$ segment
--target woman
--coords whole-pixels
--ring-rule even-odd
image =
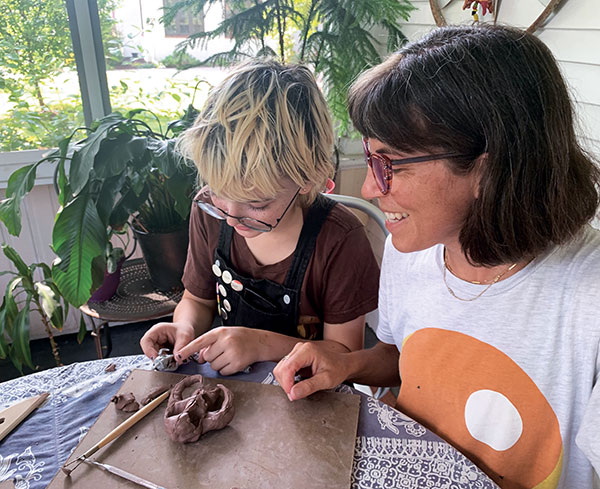
[[[275,369],[276,378],[292,401],[347,380],[374,385],[398,385],[402,381],[396,407],[422,423],[467,455],[501,487],[592,488],[594,470],[600,471],[600,320],[596,310],[600,301],[600,233],[588,225],[598,206],[598,169],[578,145],[573,127],[573,112],[565,83],[548,48],[538,38],[515,29],[483,25],[441,28],[406,47],[360,77],[350,90],[349,109],[356,128],[363,134],[366,160],[370,168],[362,190],[365,198],[378,199],[391,235],[386,244],[380,281],[378,343],[373,349],[343,354],[324,352],[316,345],[298,345]],[[294,373],[310,365],[314,376],[294,385]]]

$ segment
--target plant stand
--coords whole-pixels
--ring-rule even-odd
[[[150,275],[143,259],[134,259],[125,261],[122,268],[120,284],[114,296],[109,300],[102,302],[89,302],[79,308],[88,317],[92,325],[92,335],[96,344],[96,351],[99,359],[110,355],[111,345],[109,322],[130,322],[143,321],[161,318],[172,314],[177,304],[181,299],[184,291],[175,291],[165,292],[155,289],[150,280]],[[105,345],[102,345],[102,336],[104,336]],[[97,320],[101,321],[99,325],[95,324]]]

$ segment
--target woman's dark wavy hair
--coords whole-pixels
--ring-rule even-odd
[[[597,187],[599,179],[599,169],[578,144],[574,129],[573,110],[565,82],[549,49],[534,36],[514,28],[486,25],[444,27],[437,29],[422,39],[407,45],[384,62],[361,75],[351,88],[349,95],[349,111],[355,127],[365,136],[373,137],[402,152],[451,152],[474,155],[469,158],[455,158],[448,162],[454,174],[466,174],[477,168],[481,175],[479,196],[472,204],[459,236],[464,253],[473,263],[490,266],[512,262],[540,254],[553,245],[563,244],[575,236],[595,214],[599,199]]]

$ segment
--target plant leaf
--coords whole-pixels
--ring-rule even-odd
[[[80,316],[80,325],[79,330],[77,336],[77,341],[80,345],[83,341],[87,332],[87,329],[83,315],[82,313]]]
[[[0,359],[6,359],[9,353],[9,346],[6,340],[5,333],[5,301],[3,298],[2,306],[0,306]]]
[[[26,194],[32,190],[35,180],[38,163],[21,167],[10,175],[8,182],[6,192],[6,198],[0,201],[0,219],[5,225],[10,234],[15,236],[19,236],[21,231],[21,203]]]
[[[175,209],[184,221],[187,219],[190,213],[192,200],[192,187],[191,182],[195,182],[195,178],[191,176],[187,176],[181,172],[176,174],[171,178],[167,179],[166,186],[169,193],[173,199]],[[183,196],[188,196],[188,199],[183,198]]]
[[[24,262],[14,248],[4,243],[1,247],[3,252],[8,259],[14,264],[18,271],[20,275],[24,277],[30,278],[32,277],[32,273],[28,266]]]
[[[30,305],[32,298],[32,294],[27,294],[23,307],[18,313],[15,320],[13,333],[12,337],[13,341],[11,352],[17,358],[28,366],[33,370],[35,368],[32,361],[29,340],[30,342]]]
[[[12,339],[14,321],[18,313],[18,309],[13,294],[15,288],[21,283],[22,279],[21,277],[15,277],[7,284],[3,301],[5,330]]]
[[[83,190],[87,183],[94,164],[95,157],[99,150],[102,143],[113,126],[118,124],[123,117],[115,113],[108,116],[100,120],[99,123],[93,133],[87,137],[85,141],[81,143],[80,147],[73,155],[70,168],[69,178],[73,194],[76,195]]]
[[[91,295],[92,279],[91,267],[93,259],[103,254],[108,238],[106,229],[99,216],[94,204],[86,190],[66,205],[57,215],[53,231],[53,248],[58,257],[53,264],[52,276],[53,280],[66,300],[78,308],[87,301]]]
[[[96,203],[96,207],[100,218],[106,227],[109,223],[109,218],[115,206],[118,204],[117,197],[123,190],[123,185],[127,176],[125,171],[122,173],[108,178],[103,181]]]
[[[50,287],[43,283],[39,282],[35,282],[34,286],[37,293],[39,297],[40,304],[44,313],[48,319],[52,318],[60,304],[58,302],[53,291]]]

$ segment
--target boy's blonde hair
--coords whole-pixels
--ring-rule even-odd
[[[256,60],[238,65],[220,85],[211,90],[205,106],[192,127],[185,132],[178,142],[180,151],[195,162],[199,172],[199,178],[219,196],[237,201],[273,198],[282,188],[282,178],[289,177],[299,188],[313,183],[312,191],[299,197],[299,202],[305,206],[313,202],[319,192],[324,190],[328,178],[333,177],[333,129],[326,102],[312,74],[307,67],[299,65],[283,65],[273,60]]]

